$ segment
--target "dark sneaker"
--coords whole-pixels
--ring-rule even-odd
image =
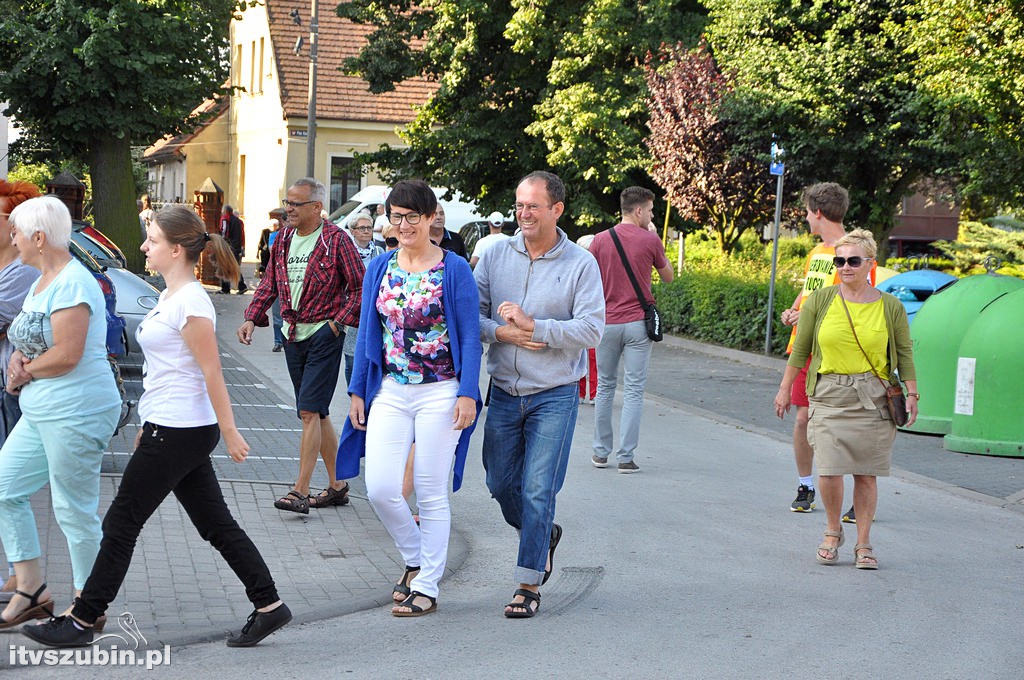
[[[856,519],[854,509],[852,505],[849,510],[841,517],[841,522],[847,523],[856,524]]]
[[[799,485],[797,495],[791,506],[791,511],[796,512],[811,512],[815,505],[815,490],[809,488],[805,485]]]
[[[600,468],[604,468],[608,467],[608,461],[607,457],[600,457],[596,455],[592,455],[592,463],[595,467]]]
[[[31,639],[35,641],[51,647],[65,648],[70,647],[82,647],[91,645],[94,637],[92,629],[80,629],[75,626],[73,619],[69,616],[61,616],[52,618],[41,624],[29,624],[22,627],[22,633]]]
[[[275,343],[272,349],[273,352],[281,352],[283,349],[283,345],[279,343]]]
[[[228,647],[249,647],[257,645],[262,640],[288,623],[293,618],[288,606],[282,603],[278,608],[268,612],[253,611],[248,618],[239,635],[228,639],[226,643]]]
[[[618,463],[618,472],[621,473],[626,474],[638,472],[640,468],[634,461],[630,461],[625,463]]]

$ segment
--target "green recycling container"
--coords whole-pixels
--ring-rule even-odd
[[[910,328],[917,379],[917,390],[921,395],[918,418],[913,425],[905,430],[923,433],[950,434],[956,386],[958,352],[965,334],[982,312],[995,300],[1011,292],[1024,289],[1024,280],[1000,275],[982,274],[961,279],[929,297],[918,312]]]
[[[956,390],[951,433],[944,438],[944,447],[951,451],[1002,456],[1024,457],[1024,342],[1019,341],[1024,335],[1024,289],[1001,296],[986,307],[964,336],[958,353]]]

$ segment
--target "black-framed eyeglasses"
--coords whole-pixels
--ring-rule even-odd
[[[372,231],[374,227],[370,226],[356,226],[351,228],[352,231]]]
[[[419,213],[414,212],[404,213],[399,213],[391,212],[388,216],[389,222],[393,225],[400,226],[403,219],[404,218],[409,225],[415,226],[420,222],[423,216]]]
[[[863,258],[859,256],[844,257],[834,256],[833,261],[836,267],[842,267],[848,264],[850,267],[855,268],[859,267],[863,264],[865,260],[871,258]]]
[[[282,206],[287,209],[288,208],[296,208],[313,203],[320,202],[315,200],[302,201],[298,202],[285,199],[286,200],[282,200]]]
[[[387,247],[393,248],[397,248],[399,244],[398,238],[394,237],[388,237],[384,239],[384,241]]]

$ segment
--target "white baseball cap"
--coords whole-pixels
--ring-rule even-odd
[[[499,226],[504,224],[505,220],[504,216],[499,212],[495,211],[489,215],[487,219],[488,223],[495,226]]]

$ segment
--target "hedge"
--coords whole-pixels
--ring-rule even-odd
[[[663,316],[664,327],[667,332],[742,350],[764,352],[765,319],[769,290],[767,280],[747,280],[716,271],[686,271],[670,283],[657,282],[654,287],[656,299]],[[801,289],[791,281],[780,279],[776,284],[774,300],[774,322],[772,334],[772,354],[784,355],[791,330],[779,321],[780,313],[791,304]]]

